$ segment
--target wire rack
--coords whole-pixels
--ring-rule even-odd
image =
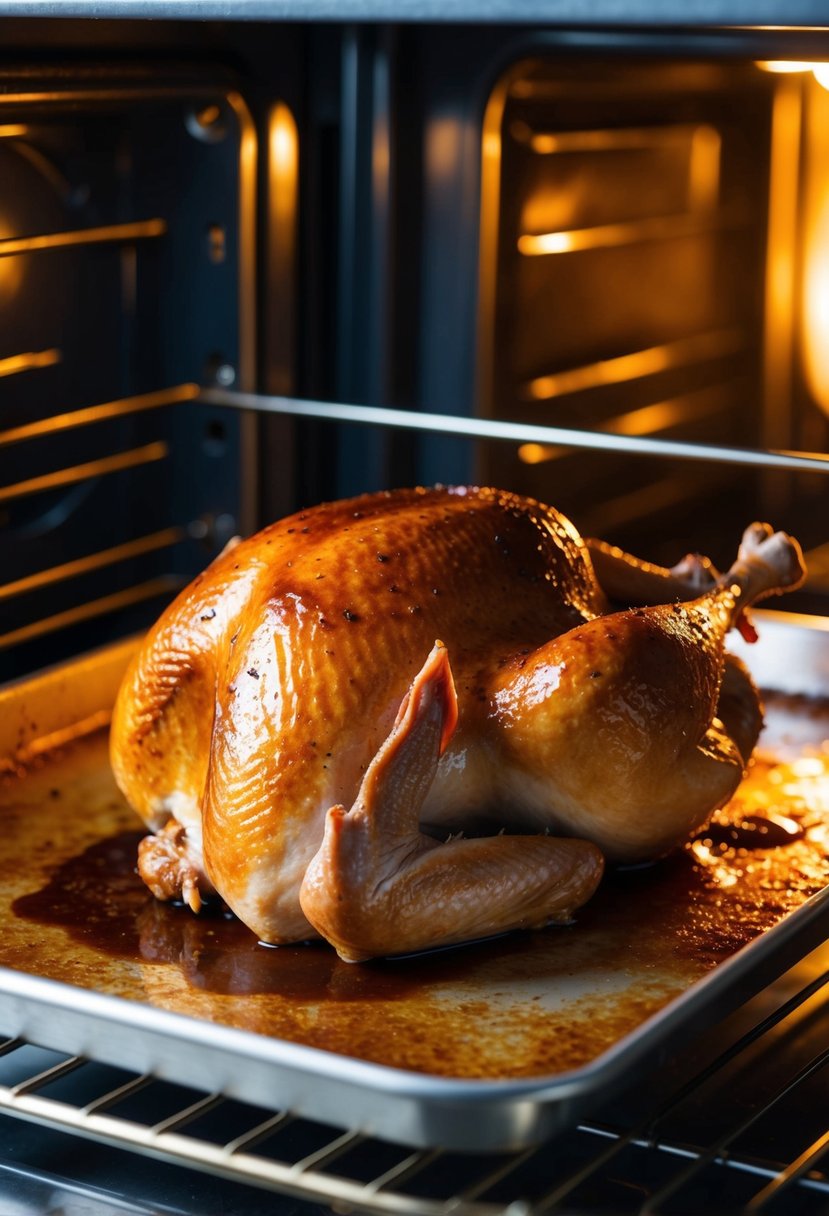
[[[482,1156],[410,1148],[302,1119],[285,1110],[267,1110],[224,1097],[113,1068],[89,1058],[62,1055],[13,1037],[0,1044],[0,1110],[27,1120],[254,1187],[350,1211],[447,1216],[528,1216],[535,1213],[618,1213],[748,1212],[817,1214],[829,1212],[829,1126],[827,1122],[827,1020],[829,1016],[829,947],[823,947],[721,1025],[715,1037],[694,1045],[653,1074],[641,1076],[609,1106],[546,1143],[517,1152]]]

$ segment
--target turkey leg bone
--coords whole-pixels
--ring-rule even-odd
[[[493,696],[501,725],[501,770],[521,769],[539,774],[526,809],[539,822],[545,805],[547,826],[595,841],[609,859],[635,863],[660,855],[701,825],[736,789],[759,731],[760,713],[747,675],[724,651],[725,636],[744,608],[776,590],[797,584],[803,577],[802,557],[796,542],[759,524],[746,530],[735,564],[707,592],[688,602],[661,604],[601,616],[573,629],[504,667]],[[526,787],[515,781],[517,796]]]

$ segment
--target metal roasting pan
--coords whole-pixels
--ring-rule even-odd
[[[826,938],[829,921],[829,849],[797,843],[734,856],[704,872],[698,889],[690,854],[618,876],[572,926],[509,937],[425,956],[348,966],[319,944],[268,951],[225,917],[195,918],[186,910],[157,904],[142,891],[122,855],[138,828],[113,785],[106,758],[105,719],[132,643],[125,643],[0,690],[0,917],[0,1027],[6,1034],[69,1053],[414,1146],[489,1151],[520,1148],[549,1136],[630,1079],[635,1068],[659,1065],[677,1043],[703,1032]],[[829,620],[757,612],[761,638],[753,648],[733,642],[763,688],[771,691],[761,748],[779,758],[826,755],[829,736]],[[829,838],[829,808],[818,800],[807,812],[824,844]],[[744,889],[743,882],[765,867],[766,879]],[[121,858],[118,879],[110,880],[112,857]],[[775,894],[769,909],[758,892],[768,887]],[[790,891],[788,871],[800,876]]]

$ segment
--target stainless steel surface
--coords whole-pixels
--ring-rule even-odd
[[[804,1137],[764,1144],[762,1124],[825,1083],[827,1052],[819,1027],[829,999],[829,949],[823,947],[718,1029],[716,1041],[692,1044],[684,1056],[623,1095],[622,1100],[542,1146],[493,1157],[408,1148],[299,1119],[288,1110],[239,1104],[193,1085],[172,1088],[151,1075],[104,1067],[92,1058],[72,1058],[12,1039],[0,1044],[0,1108],[38,1126],[54,1151],[55,1129],[64,1129],[112,1147],[133,1147],[164,1162],[180,1164],[222,1178],[349,1209],[428,1216],[492,1216],[503,1212],[714,1211],[729,1211],[822,1213],[829,1203],[826,1136],[807,1127]],[[167,1175],[163,1193],[147,1179],[163,1166],[157,1165],[129,1190],[122,1178],[117,1198],[125,1205],[159,1196],[178,1211],[175,1176]],[[695,1113],[704,1098],[726,1097],[718,1117],[701,1122]],[[765,1061],[770,1078],[756,1093],[757,1064]],[[241,1194],[229,1210],[246,1215],[251,1199]],[[105,1200],[100,1173],[94,1198]],[[640,1207],[630,1192],[650,1195]]]
[[[829,683],[829,618],[820,616],[799,617],[765,608],[759,615],[762,625],[761,644],[749,644],[736,634],[729,639],[729,650],[743,659],[764,687],[809,698],[825,696]],[[768,724],[778,747],[783,743],[782,732],[772,723]],[[819,745],[823,737],[818,726],[818,736],[801,742]],[[804,648],[804,635],[821,641]],[[802,621],[803,630],[792,629],[792,623]]]
[[[829,472],[829,455],[744,448],[635,436],[589,432],[570,428],[534,425],[497,420],[333,402],[326,402],[208,388],[202,390],[198,398],[203,404],[299,417],[479,438],[515,443],[535,443],[583,449],[762,468],[825,474]]]
[[[743,25],[819,26],[826,20],[826,9],[820,0],[800,0],[786,5],[777,0],[701,0],[661,5],[658,12],[644,0],[628,0],[622,5],[613,0],[455,0],[448,3],[435,0],[308,0],[4,0],[0,5],[0,16],[105,17],[158,19],[275,20],[342,21],[527,22],[572,25],[652,26]]]

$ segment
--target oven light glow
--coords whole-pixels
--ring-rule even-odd
[[[709,215],[688,210],[673,214],[649,216],[629,221],[598,225],[586,228],[540,233],[524,233],[517,239],[517,250],[523,256],[538,256],[575,252],[674,239],[697,234],[710,222]],[[711,193],[710,185],[715,179],[707,177],[701,182],[699,176],[690,189],[703,190],[706,199]]]
[[[22,258],[0,258],[0,306],[8,306],[19,291],[22,282],[24,266]],[[8,227],[0,216],[0,243],[11,235]]]
[[[293,388],[292,364],[293,328],[291,301],[293,297],[296,272],[299,162],[300,151],[296,121],[290,108],[281,101],[274,104],[270,110],[268,132],[268,178],[267,201],[268,222],[267,255],[263,268],[267,277],[269,306],[265,342],[269,352],[266,390],[278,394],[290,393]]]
[[[806,370],[812,391],[824,411],[829,411],[829,307],[829,199],[814,220],[809,232],[808,251],[804,273],[804,292],[805,318],[804,337]]]
[[[829,63],[814,61],[787,61],[757,61],[756,66],[762,70],[777,74],[804,74],[811,73],[816,81],[825,89],[829,89]]]
[[[772,103],[771,150],[769,181],[769,203],[766,260],[763,423],[761,435],[767,447],[785,447],[791,438],[793,349],[795,340],[794,319],[799,310],[796,305],[798,249],[801,229],[800,214],[801,153],[804,122],[805,91],[798,79],[786,75],[776,83]],[[763,483],[770,510],[783,511],[782,488],[779,481],[766,477]]]
[[[533,465],[543,463],[553,458],[556,453],[561,450],[551,445],[546,445],[535,443],[527,443],[519,446],[518,451],[519,458],[523,463]]]
[[[800,61],[790,61],[783,60],[779,61],[757,61],[756,66],[762,70],[773,73],[780,74],[806,73],[825,65],[819,65],[812,62]]]
[[[552,232],[541,234],[523,234],[518,241],[518,251],[526,256],[565,253],[584,247],[588,247],[596,240],[595,234],[588,232],[566,231]]]
[[[269,139],[272,170],[274,176],[280,183],[289,177],[292,190],[297,171],[298,159],[298,145],[296,123],[290,110],[285,104],[279,103],[273,107],[270,119]]]
[[[720,179],[721,139],[719,132],[713,127],[707,124],[701,124],[695,128],[691,141],[691,150],[689,168],[689,192],[688,203],[690,211],[697,214],[713,212],[719,203]]]
[[[807,114],[805,149],[805,193],[803,215],[803,251],[802,296],[803,321],[802,334],[805,373],[811,393],[822,410],[829,415],[829,171],[825,156],[825,134],[829,120],[829,94],[825,88],[815,88],[810,93]]]

